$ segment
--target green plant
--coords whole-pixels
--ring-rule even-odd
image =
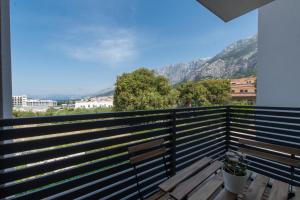
[[[243,154],[238,152],[228,151],[225,155],[225,159],[223,168],[226,172],[236,176],[245,176],[247,173],[247,163]]]

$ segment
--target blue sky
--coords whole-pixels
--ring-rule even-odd
[[[194,0],[48,0],[11,0],[12,61],[13,73],[13,91],[14,95],[26,94],[30,95],[73,94],[87,94],[96,92],[113,85],[117,76],[125,72],[129,72],[139,67],[157,68],[165,65],[213,56],[234,41],[248,37],[257,33],[257,10],[228,23],[225,23],[211,13]]]

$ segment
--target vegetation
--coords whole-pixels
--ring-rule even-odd
[[[178,105],[186,107],[199,106],[220,105],[224,105],[229,104],[230,100],[230,82],[227,80],[219,79],[221,80],[212,80],[192,81],[188,81],[184,83],[177,85],[176,89],[177,89],[179,93],[178,98]]]
[[[148,69],[144,68],[140,68],[131,73],[125,73],[117,78],[117,81],[115,85],[114,102],[114,108],[116,111],[137,110],[141,110],[158,109],[174,107],[176,104],[177,95],[176,90],[174,90],[169,82],[166,78],[162,76],[158,76],[152,71]]]
[[[207,95],[207,99],[210,103],[212,105],[224,105],[229,104],[231,99],[230,92],[230,82],[229,80],[221,79],[216,80],[210,79],[212,80],[204,80],[200,82],[208,91]]]
[[[226,152],[223,169],[227,172],[233,175],[240,176],[245,176],[247,173],[247,164],[244,158],[244,155],[238,152],[228,151],[230,152]]]
[[[200,82],[188,81],[187,82],[179,84],[176,88],[179,94],[178,95],[178,99],[177,101],[179,106],[184,107],[206,106],[210,105],[210,103],[207,99],[208,92],[209,92]]]
[[[41,112],[23,111],[13,110],[13,116],[18,118],[21,117],[30,117],[49,116],[54,116],[63,115],[82,114],[96,113],[103,112],[108,112],[112,111],[112,108],[102,108],[98,107],[100,108],[84,109],[86,108],[72,109],[62,109],[56,110],[58,109],[49,109],[45,112]]]
[[[126,73],[118,77],[117,79],[114,97],[114,107],[116,111],[138,110],[157,109],[168,108],[177,106],[182,107],[204,106],[217,105],[225,105],[230,104],[231,100],[230,91],[230,81],[223,79],[211,79],[199,81],[189,81],[178,84],[173,88],[165,77],[155,75],[154,72],[144,68],[140,68],[131,73]]]

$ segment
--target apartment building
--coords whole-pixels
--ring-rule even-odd
[[[27,96],[25,95],[21,95],[23,96],[13,96],[13,107],[17,107],[26,106],[27,104]]]
[[[27,102],[27,106],[30,107],[53,107],[57,106],[57,102],[52,100],[46,100],[32,99],[28,99]]]
[[[248,77],[236,79],[232,79],[230,82],[231,88],[231,95],[232,99],[236,100],[240,100],[255,101],[256,99],[256,77],[252,76],[253,77]]]
[[[31,99],[27,99],[29,98],[25,95],[21,95],[23,96],[13,96],[13,107],[53,107],[57,106],[57,101],[49,100]]]

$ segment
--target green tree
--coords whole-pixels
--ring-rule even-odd
[[[208,80],[205,80],[201,81],[201,83],[207,90],[208,91],[207,96],[207,100],[213,105],[224,105],[229,103],[231,99],[230,92],[230,82],[229,80],[219,79],[212,79]]]
[[[154,109],[169,108],[174,106],[176,102],[176,91],[172,89],[172,87],[169,82],[166,78],[162,76],[158,76],[152,71],[145,68],[140,68],[131,73],[125,73],[118,77],[115,85],[114,102],[114,107],[116,111],[135,110],[143,110]]]
[[[178,103],[180,106],[187,107],[204,106],[208,106],[209,104],[209,102],[206,97],[207,97],[208,91],[200,82],[188,81],[187,82],[179,84],[176,88],[179,94],[178,95]]]

